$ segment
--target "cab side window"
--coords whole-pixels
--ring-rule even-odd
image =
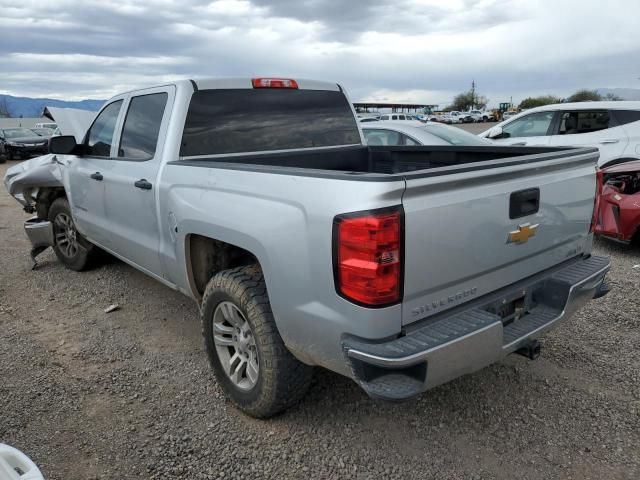
[[[158,140],[159,132],[168,96],[165,92],[132,97],[125,119],[117,156],[135,160],[145,160],[153,158]]]
[[[531,114],[513,121],[503,127],[503,135],[499,138],[525,137],[546,136],[555,113],[551,111],[549,112],[540,112]]]
[[[605,110],[589,111],[570,111],[561,113],[558,133],[559,135],[578,134],[588,133],[610,128],[610,117],[609,112]]]
[[[105,157],[109,157],[114,133],[117,120],[123,101],[118,100],[105,107],[95,120],[87,134],[85,145],[85,154],[89,156]]]

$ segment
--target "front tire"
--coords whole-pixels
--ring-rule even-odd
[[[58,198],[52,204],[49,210],[48,219],[52,224],[54,232],[54,242],[53,249],[60,262],[64,264],[69,269],[77,271],[82,271],[88,269],[91,265],[97,253],[97,248],[82,236],[77,230],[73,220],[68,202],[66,198]]]
[[[204,294],[201,309],[202,328],[206,350],[214,373],[228,398],[243,412],[257,418],[268,418],[298,403],[307,392],[313,373],[313,368],[302,363],[289,352],[278,332],[271,309],[262,272],[257,264],[223,271],[217,274],[209,281]]]

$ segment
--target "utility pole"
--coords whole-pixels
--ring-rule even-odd
[[[472,105],[471,108],[474,109],[475,109],[475,80],[472,80],[471,97],[471,101]]]

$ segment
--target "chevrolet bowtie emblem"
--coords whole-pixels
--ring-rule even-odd
[[[528,223],[520,225],[517,230],[510,232],[509,233],[508,239],[507,243],[515,243],[520,244],[525,243],[532,237],[536,234],[539,224],[532,225]]]

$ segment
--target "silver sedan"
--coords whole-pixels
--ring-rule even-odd
[[[361,126],[367,145],[374,146],[401,146],[424,145],[484,146],[492,144],[490,142],[456,127],[433,123],[428,123],[418,126],[406,125],[401,122],[388,122],[380,121],[378,122],[366,123]]]

